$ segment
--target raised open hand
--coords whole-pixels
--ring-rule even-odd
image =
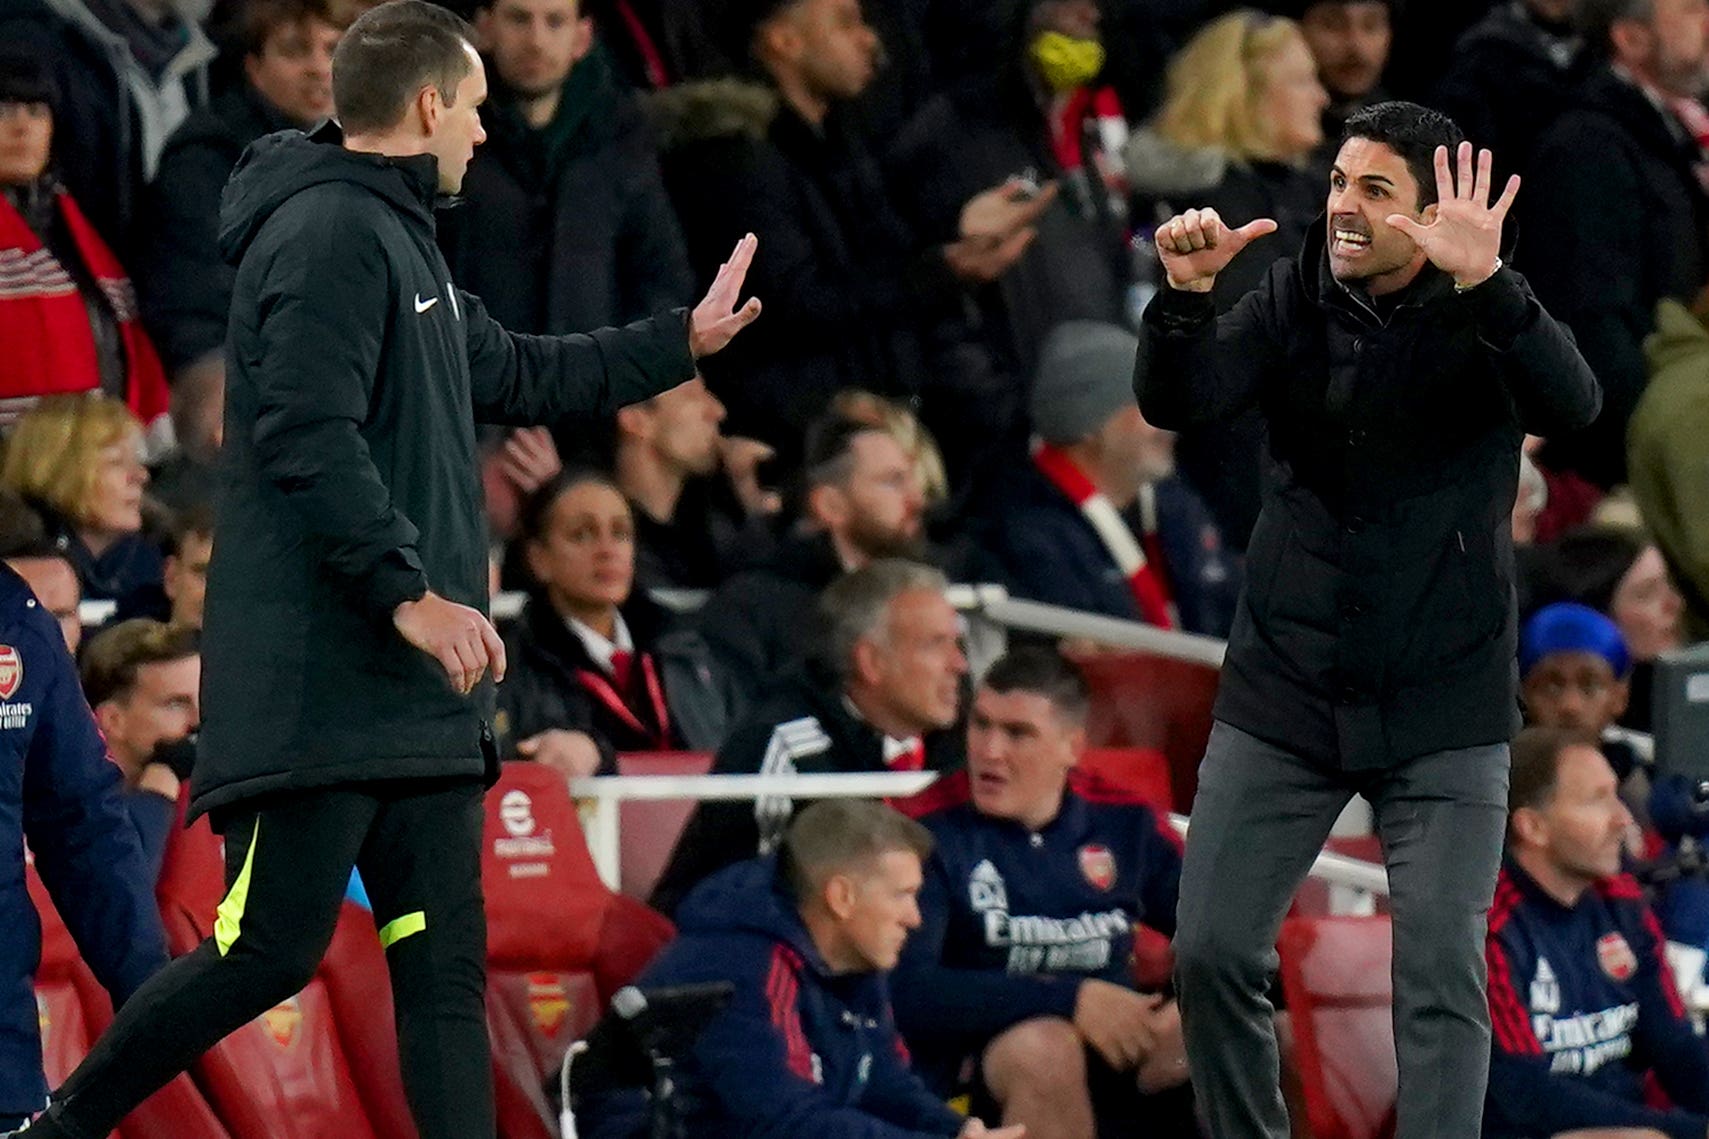
[[[757,239],[751,232],[739,241],[730,258],[721,265],[705,296],[690,314],[689,340],[691,352],[696,359],[711,355],[722,349],[744,328],[761,314],[761,302],[757,297],[749,299],[740,309],[735,308],[757,245]]]
[[[1237,228],[1228,227],[1214,209],[1190,210],[1171,219],[1156,230],[1154,241],[1170,287],[1182,291],[1209,292],[1213,286],[1215,278],[1244,247],[1255,239],[1275,231],[1278,223],[1268,218],[1257,219]]]
[[[1387,223],[1413,239],[1433,265],[1452,276],[1462,289],[1480,284],[1494,273],[1500,250],[1502,224],[1516,197],[1521,181],[1517,174],[1510,177],[1500,198],[1490,206],[1492,155],[1487,149],[1477,153],[1475,176],[1472,143],[1462,141],[1457,152],[1457,179],[1451,171],[1447,147],[1437,147],[1434,160],[1438,199],[1435,218],[1427,226],[1401,214],[1389,215]]]

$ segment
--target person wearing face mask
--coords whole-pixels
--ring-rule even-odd
[[[325,0],[246,0],[226,34],[241,60],[241,81],[184,122],[166,142],[156,176],[142,200],[146,225],[140,239],[138,286],[145,318],[158,343],[174,389],[176,435],[186,450],[208,463],[217,447],[224,370],[223,350],[235,271],[220,255],[217,232],[220,194],[245,147],[260,137],[284,129],[309,130],[332,114],[331,60],[343,28]]]
[[[1349,120],[1318,221],[1295,260],[1275,262],[1261,285],[1220,318],[1211,292],[1222,269],[1276,222],[1261,218],[1232,229],[1213,211],[1190,210],[1157,231],[1166,284],[1146,310],[1134,377],[1138,403],[1147,420],[1169,430],[1228,419],[1256,406],[1268,427],[1268,467],[1187,838],[1175,945],[1177,978],[1193,1075],[1218,1137],[1288,1135],[1268,987],[1278,931],[1290,900],[1343,808],[1357,793],[1371,802],[1389,876],[1394,932],[1397,1137],[1477,1135],[1488,1067],[1482,927],[1501,857],[1508,750],[1518,719],[1512,518],[1523,437],[1576,430],[1597,414],[1601,391],[1570,337],[1500,258],[1503,221],[1520,188],[1516,179],[1493,197],[1490,152],[1475,153],[1451,119],[1414,104],[1386,102]]]
[[[0,49],[0,259],[7,265],[0,300],[0,353],[7,363],[0,371],[0,401],[5,401],[8,420],[35,398],[55,393],[102,391],[126,403],[147,423],[165,413],[168,398],[166,380],[155,346],[139,318],[132,284],[108,238],[61,181],[55,155],[64,150],[60,91],[42,61],[7,45]]]

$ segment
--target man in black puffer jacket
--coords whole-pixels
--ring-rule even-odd
[[[405,1086],[422,1139],[490,1137],[495,1127],[483,1007],[485,934],[480,888],[481,795],[496,766],[491,740],[492,683],[504,673],[503,645],[487,619],[487,549],[475,455],[475,421],[530,423],[611,413],[693,377],[696,356],[715,351],[758,313],[757,301],[732,311],[754,243],[745,240],[699,309],[585,337],[538,338],[507,334],[472,296],[454,288],[434,240],[433,201],[457,188],[481,132],[485,77],[463,21],[424,0],[392,0],[357,19],[334,55],[334,97],[344,131],[272,134],[250,148],[225,195],[221,247],[238,264],[228,355],[224,476],[205,612],[206,716],[191,808],[225,834],[229,888],[211,939],[154,979],[129,1004],[27,1136],[99,1137],[210,1045],[308,983],[329,942],[352,866],[359,864],[391,970]]]
[[[1386,102],[1350,118],[1331,178],[1326,213],[1296,262],[1277,262],[1262,285],[1219,319],[1209,292],[1219,271],[1251,239],[1275,227],[1267,218],[1230,231],[1212,211],[1191,211],[1158,230],[1168,285],[1146,310],[1135,393],[1148,420],[1170,429],[1230,417],[1256,405],[1268,422],[1270,463],[1192,815],[1176,933],[1177,979],[1192,1070],[1218,1136],[1286,1136],[1288,1119],[1275,1080],[1277,1051],[1266,989],[1282,914],[1341,810],[1356,792],[1371,801],[1388,863],[1394,924],[1399,1137],[1477,1135],[1491,1039],[1484,990],[1484,930],[1506,824],[1507,742],[1518,727],[1511,516],[1522,436],[1577,430],[1597,414],[1600,389],[1569,336],[1498,256],[1503,220],[1518,190],[1516,180],[1490,205],[1490,152],[1474,158],[1451,119],[1410,104]]]

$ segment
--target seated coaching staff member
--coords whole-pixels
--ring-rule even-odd
[[[464,22],[426,0],[391,0],[353,22],[334,56],[333,96],[342,128],[272,134],[251,145],[227,186],[222,207],[221,251],[237,265],[228,353],[222,488],[205,610],[204,719],[191,803],[225,835],[229,884],[213,938],[162,972],[124,1009],[28,1136],[105,1136],[132,1108],[217,1041],[308,982],[330,939],[353,864],[361,869],[390,966],[405,1087],[422,1139],[478,1139],[495,1131],[488,1041],[484,1021],[484,934],[479,857],[483,779],[494,771],[491,683],[504,672],[503,645],[487,619],[487,548],[475,446],[476,421],[527,424],[600,416],[693,378],[696,357],[720,349],[758,310],[733,306],[755,243],[745,239],[693,314],[671,313],[622,329],[560,338],[511,335],[490,319],[478,299],[454,287],[434,239],[434,201],[457,190],[481,131],[485,76]]]

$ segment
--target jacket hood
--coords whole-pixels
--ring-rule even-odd
[[[437,196],[437,162],[429,154],[398,158],[345,150],[336,124],[329,122],[310,134],[291,129],[260,137],[244,151],[222,195],[218,241],[223,258],[236,265],[267,220],[290,198],[312,186],[343,181],[362,186],[432,230],[432,208]]]
[[[1709,330],[1683,305],[1673,299],[1664,299],[1658,304],[1656,329],[1645,340],[1645,353],[1651,369],[1653,383],[1662,371],[1690,359],[1700,359],[1709,354]],[[1691,381],[1694,387],[1700,384],[1700,376],[1693,374]]]
[[[776,856],[768,856],[727,866],[696,886],[683,901],[675,914],[680,934],[717,934],[740,933],[755,935],[789,946],[813,971],[826,976],[830,972],[812,941],[798,913],[779,882],[779,869]]]
[[[1220,184],[1233,160],[1229,152],[1217,147],[1187,147],[1163,137],[1148,127],[1132,132],[1123,152],[1124,164],[1132,189],[1141,195],[1160,198],[1202,192]]]
[[[661,150],[719,138],[746,138],[759,141],[767,136],[780,107],[780,97],[771,87],[755,82],[732,77],[673,86],[646,96],[646,109],[657,133]]]

